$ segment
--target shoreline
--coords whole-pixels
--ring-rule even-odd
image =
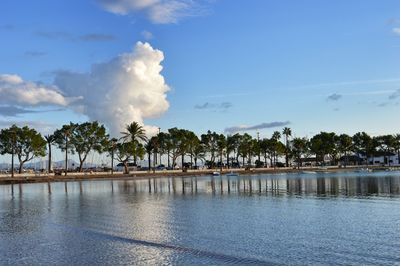
[[[151,178],[183,177],[204,176],[213,175],[214,172],[220,172],[219,169],[208,169],[206,170],[188,170],[187,172],[183,172],[180,170],[174,170],[150,172],[144,172],[136,171],[129,174],[125,174],[118,172],[113,174],[104,172],[105,173],[70,173],[66,176],[52,175],[45,174],[41,175],[29,174],[15,174],[14,178],[7,176],[0,177],[0,185],[22,184],[29,183],[43,183],[85,181],[112,180],[137,180]],[[342,172],[358,170],[364,168],[363,166],[349,166],[347,167],[336,167],[322,168],[310,167],[297,169],[289,168],[256,168],[248,170],[242,169],[223,169],[221,173],[225,174],[233,172],[239,174],[268,174],[291,173],[299,173],[304,171],[321,172]],[[383,167],[367,167],[371,169],[378,169]]]

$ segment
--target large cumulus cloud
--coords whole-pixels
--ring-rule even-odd
[[[93,65],[89,73],[84,73],[60,72],[56,75],[54,84],[67,95],[74,97],[83,96],[82,100],[77,107],[79,111],[86,115],[92,120],[97,120],[106,124],[109,128],[112,134],[117,135],[129,122],[136,121],[143,125],[143,119],[156,117],[164,113],[169,107],[166,94],[169,88],[161,74],[162,68],[161,62],[165,59],[162,52],[152,48],[150,44],[138,42],[131,53],[122,54],[108,62]],[[151,127],[147,127],[148,132],[155,129]]]
[[[154,49],[147,43],[138,42],[132,52],[120,55],[107,62],[92,65],[91,70],[87,73],[77,73],[66,71],[57,72],[54,80],[54,84],[45,86],[32,82],[27,82],[17,75],[0,75],[0,105],[15,106],[44,106],[49,105],[66,107],[86,115],[91,120],[97,120],[105,124],[109,129],[112,135],[118,136],[128,123],[135,121],[143,125],[146,118],[153,118],[159,116],[169,109],[167,94],[169,87],[161,74],[162,68],[161,62],[165,59],[161,51]],[[146,131],[150,134],[157,132],[157,127],[145,126]]]

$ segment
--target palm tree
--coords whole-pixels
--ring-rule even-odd
[[[51,134],[44,136],[44,137],[47,143],[49,152],[48,153],[48,173],[51,173],[52,169],[52,151],[51,147],[52,145],[55,141],[55,136]]]
[[[217,140],[217,153],[219,157],[220,162],[220,170],[222,173],[223,161],[223,156],[225,152],[226,146],[226,140],[225,135],[221,134],[219,134]]]
[[[156,144],[157,140],[156,137],[152,137],[151,139],[146,142],[145,147],[146,152],[148,156],[148,167],[150,172],[151,170],[151,154],[154,152],[155,157],[157,155],[155,154],[156,148]],[[155,170],[155,166],[154,164],[153,170]],[[153,159],[153,163],[155,164],[155,162]]]
[[[203,143],[199,142],[195,145],[195,146],[193,150],[193,156],[195,167],[196,170],[197,168],[197,161],[199,160],[203,161],[205,158],[205,148]]]
[[[134,152],[136,153],[137,144],[141,141],[147,141],[147,137],[146,137],[144,128],[136,122],[132,122],[131,124],[126,125],[126,131],[121,133],[123,136],[120,138],[125,142],[129,142],[132,144]],[[134,162],[136,165],[137,159],[137,154],[134,154]]]
[[[285,157],[286,167],[290,166],[289,165],[289,156],[288,158],[289,150],[289,142],[288,140],[292,133],[290,128],[286,127],[285,127],[282,132],[285,136],[286,144]]]
[[[275,169],[276,167],[277,156],[278,150],[279,140],[281,137],[281,135],[279,131],[274,131],[273,136],[272,134],[271,140],[273,148],[274,167]]]
[[[107,144],[109,144],[108,145],[107,149],[111,156],[111,174],[114,174],[114,155],[116,147],[117,147],[118,141],[116,138],[113,138],[109,140]]]

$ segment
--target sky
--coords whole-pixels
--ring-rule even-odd
[[[119,134],[127,123],[137,121],[143,124],[148,132],[164,131],[172,127],[186,128],[200,134],[210,130],[226,134],[246,132],[254,136],[267,137],[286,126],[291,128],[294,136],[309,137],[323,131],[352,134],[363,130],[373,135],[399,133],[400,95],[400,2],[396,0],[338,0],[334,1],[306,0],[75,0],[64,1],[44,0],[38,1],[2,0],[0,6],[0,128],[15,124],[32,126],[44,133],[48,133],[66,123],[97,120],[105,124],[113,136]]]

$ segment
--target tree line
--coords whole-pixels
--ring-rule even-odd
[[[314,156],[317,163],[323,163],[326,157],[330,158],[332,164],[337,165],[340,157],[344,156],[346,165],[350,154],[364,155],[366,165],[378,150],[386,156],[395,152],[400,156],[400,134],[392,135],[371,136],[364,132],[359,132],[352,136],[345,134],[338,135],[333,132],[321,132],[309,139],[296,137],[292,138],[292,132],[290,128],[286,127],[281,131],[275,131],[270,138],[254,138],[247,133],[241,134],[225,135],[209,131],[199,136],[187,129],[171,128],[147,139],[145,129],[136,122],[126,125],[125,130],[119,139],[110,137],[103,124],[95,122],[71,123],[64,125],[52,134],[43,136],[34,129],[27,126],[22,127],[14,126],[0,130],[0,154],[11,154],[12,174],[14,170],[14,156],[19,160],[19,173],[22,172],[24,164],[36,157],[43,157],[48,155],[48,172],[52,171],[51,153],[54,146],[59,149],[65,154],[65,175],[68,171],[68,156],[75,153],[80,161],[77,171],[82,172],[84,164],[90,152],[107,153],[111,158],[111,172],[114,168],[114,159],[123,164],[125,173],[129,173],[129,163],[137,164],[137,159],[143,160],[147,154],[148,168],[154,170],[157,165],[162,163],[162,156],[167,157],[167,169],[174,169],[178,164],[178,159],[183,170],[188,169],[197,169],[200,162],[209,168],[253,167],[264,167],[291,166],[293,161],[299,169],[307,157]],[[278,158],[284,158],[284,163],[279,162]]]

